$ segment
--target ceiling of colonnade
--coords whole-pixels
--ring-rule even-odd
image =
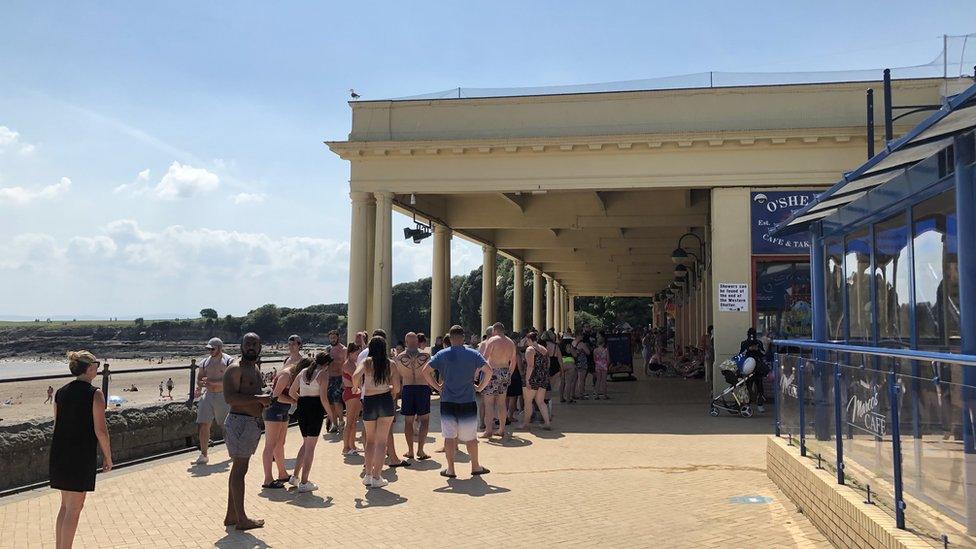
[[[417,210],[418,216],[445,224],[464,236],[477,241],[494,245],[506,256],[523,259],[527,264],[553,276],[574,295],[652,295],[673,279],[670,255],[681,235],[691,230],[702,232],[707,225],[708,191],[692,189],[631,190],[551,191],[543,193],[491,193],[415,194],[415,205],[411,206],[410,195],[396,194],[395,201],[400,211]]]

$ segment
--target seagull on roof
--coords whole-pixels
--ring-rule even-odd
[[[360,94],[356,93],[354,89],[350,89],[349,92],[350,92],[350,96],[352,99],[356,99],[360,98]]]

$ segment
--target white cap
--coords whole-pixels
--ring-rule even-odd
[[[214,337],[209,340],[206,346],[207,349],[212,349],[219,348],[221,349],[225,346],[220,338]]]

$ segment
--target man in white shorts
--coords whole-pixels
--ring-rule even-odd
[[[491,380],[492,370],[480,353],[464,346],[464,329],[456,324],[450,331],[450,347],[441,351],[431,359],[429,365],[441,374],[440,418],[442,433],[444,437],[447,468],[441,471],[440,475],[449,478],[456,478],[455,467],[455,458],[459,441],[465,443],[471,462],[471,475],[480,475],[488,473],[488,469],[480,465],[478,458],[478,444],[477,437],[478,416],[475,393],[483,390]],[[476,390],[473,382],[480,379],[480,382]]]
[[[199,436],[200,454],[194,463],[200,465],[208,463],[208,451],[211,428],[211,423],[216,420],[219,425],[223,425],[229,411],[229,406],[223,396],[223,376],[226,368],[233,363],[233,358],[223,352],[223,343],[221,339],[214,337],[208,341],[206,347],[211,354],[201,362],[197,377],[197,385],[205,390],[198,404],[196,421],[199,429]]]

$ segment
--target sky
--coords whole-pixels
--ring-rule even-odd
[[[213,307],[223,314],[242,314],[266,302],[291,307],[346,301],[349,246],[348,164],[330,152],[322,141],[345,139],[350,128],[349,88],[366,99],[407,96],[457,87],[515,87],[618,81],[708,71],[788,71],[864,69],[927,63],[939,53],[942,35],[976,32],[976,2],[960,1],[904,2],[578,2],[574,1],[494,2],[48,2],[7,0],[0,7],[0,291],[0,318],[195,316],[202,307]],[[419,245],[394,239],[394,283],[430,276],[431,241]],[[481,264],[481,249],[456,237],[452,248],[453,273],[465,273]],[[410,221],[397,213],[393,225],[395,234]]]

